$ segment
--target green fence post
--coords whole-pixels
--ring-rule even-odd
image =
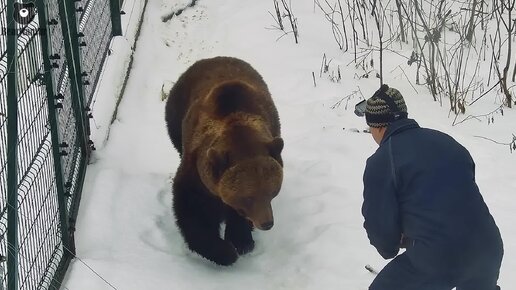
[[[74,4],[74,1],[59,1],[59,14],[64,41],[68,69],[68,73],[71,83],[71,95],[74,112],[77,125],[77,136],[80,141],[78,145],[82,148],[84,153],[88,152],[87,148],[88,136],[88,131],[86,123],[84,101],[82,91],[82,83],[80,80],[80,68],[76,66],[80,63],[79,58],[78,50],[73,49],[74,43],[72,33],[77,34],[76,29],[73,33],[71,28],[76,27],[74,12],[76,10],[69,11],[69,3]],[[74,19],[74,23],[70,23],[70,19]]]
[[[61,236],[61,240],[63,247],[63,253],[62,263],[68,264],[71,257],[69,250],[71,248],[69,235],[68,216],[66,204],[63,171],[61,161],[61,155],[59,149],[60,144],[59,139],[57,117],[54,89],[54,85],[52,79],[52,67],[49,58],[51,54],[50,48],[49,35],[50,31],[47,31],[47,12],[45,3],[42,1],[37,1],[38,17],[40,25],[41,46],[44,68],[44,80],[46,87],[48,114],[52,144],[52,152],[54,161],[54,165],[59,212]],[[61,283],[61,279],[53,279],[52,284],[56,290],[59,286],[54,283]]]
[[[75,219],[77,215],[87,165],[90,155],[89,132],[89,120],[86,116],[86,111],[84,93],[82,78],[81,63],[78,39],[79,38],[75,14],[75,1],[59,1],[59,14],[64,41],[65,50],[71,86],[71,99],[75,117],[77,130],[76,139],[77,144],[68,144],[71,146],[76,146],[81,148],[79,155],[77,158],[79,163],[79,171],[75,177],[77,185],[74,191],[69,193],[72,195],[72,204],[69,212],[68,219],[70,246],[68,249],[72,255],[75,255],[75,243],[74,239]]]
[[[73,72],[77,81],[78,102],[81,108],[82,120],[85,130],[85,136],[84,136],[86,144],[88,144],[89,137],[90,133],[89,120],[85,113],[86,111],[86,99],[82,79],[82,71],[81,58],[79,46],[79,35],[78,31],[76,14],[75,3],[77,1],[65,1],[68,5],[66,10],[66,14],[68,27],[68,31],[70,38],[70,47],[72,51],[71,58],[67,58],[69,60],[73,59],[74,64],[75,68],[74,68]],[[88,154],[90,151],[85,149]],[[70,70],[70,74],[72,73]]]
[[[7,247],[8,251],[7,258],[7,290],[18,290],[18,206],[17,197],[18,191],[17,160],[18,124],[17,72],[17,40],[18,34],[16,24],[13,17],[15,0],[8,0],[6,12],[8,33],[7,38],[7,129],[8,127],[7,140],[7,236]]]
[[[85,143],[82,153],[83,157],[79,159],[79,170],[77,174],[77,185],[74,192],[72,193],[73,197],[69,215],[69,226],[73,229],[75,229],[75,218],[77,217],[82,191],[87,166],[91,152],[91,148],[89,142],[90,129],[89,124],[89,119],[86,115],[86,99],[82,79],[82,66],[79,45],[79,36],[75,11],[75,5],[74,1],[65,1],[68,5],[67,10],[67,17],[70,39],[70,48],[72,52],[75,66],[74,70],[77,87],[78,96],[76,104],[73,106],[80,106],[81,110],[82,118],[81,122],[84,124],[85,129],[83,139]],[[73,231],[70,238],[74,255],[75,253],[74,238]]]
[[[114,36],[118,36],[122,35],[121,18],[120,9],[121,11],[120,4],[120,0],[110,0],[111,15],[112,25],[112,35]]]

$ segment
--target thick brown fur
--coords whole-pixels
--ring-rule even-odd
[[[229,265],[235,262],[239,255],[253,250],[254,244],[251,234],[253,227],[264,230],[270,229],[273,224],[271,201],[280,191],[283,177],[283,162],[281,156],[283,141],[280,135],[280,123],[277,111],[266,84],[258,72],[246,62],[233,57],[217,57],[196,62],[182,74],[170,92],[166,106],[166,122],[171,140],[182,158],[173,182],[173,208],[177,224],[189,248],[207,259],[221,265]],[[220,224],[225,221],[226,225],[224,239],[219,236]]]

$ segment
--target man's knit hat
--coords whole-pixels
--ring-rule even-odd
[[[367,124],[371,127],[379,128],[382,127],[386,127],[392,122],[398,120],[407,118],[407,107],[402,95],[397,89],[390,88],[385,83],[375,93],[372,97],[367,100],[365,114]]]

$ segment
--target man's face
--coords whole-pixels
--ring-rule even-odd
[[[384,134],[386,130],[386,127],[374,128],[376,127],[370,127],[370,131],[373,137],[373,138],[378,145],[379,145],[381,141],[383,138]]]

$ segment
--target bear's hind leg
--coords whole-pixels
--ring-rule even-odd
[[[245,254],[251,252],[254,248],[255,244],[252,235],[252,231],[253,227],[250,221],[242,217],[233,209],[228,207],[226,210],[226,221],[225,236],[225,240],[230,241],[235,247],[237,251],[240,255]]]
[[[190,199],[184,198],[196,193],[180,191],[178,186],[174,182],[174,197],[173,201],[174,213],[176,218],[176,222],[187,245],[190,250],[215,263],[220,265],[227,266],[233,264],[238,258],[237,250],[231,243],[220,238],[220,222],[217,218],[211,219],[204,215],[198,213],[202,206],[197,204]]]

